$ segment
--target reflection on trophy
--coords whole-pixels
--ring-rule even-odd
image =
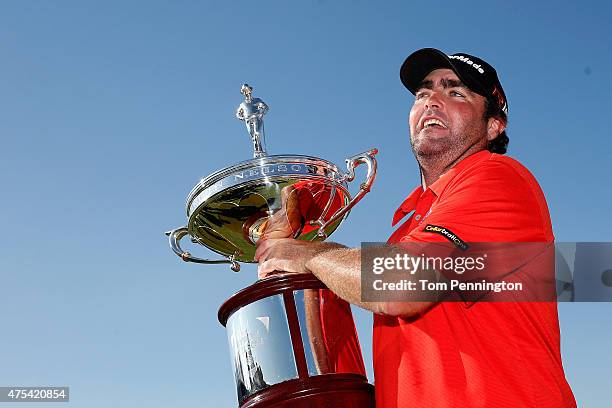
[[[376,175],[376,148],[346,159],[347,173],[340,171],[333,163],[319,158],[299,155],[266,155],[263,120],[269,105],[252,95],[252,88],[246,84],[240,89],[245,98],[236,111],[237,118],[244,121],[253,144],[254,158],[220,170],[201,180],[188,195],[186,206],[188,224],[167,233],[172,250],[184,261],[205,264],[229,263],[233,271],[240,271],[240,262],[253,263],[257,241],[269,237],[291,237],[302,240],[323,240],[336,230],[352,208],[370,189]],[[287,407],[295,408],[319,406],[361,408],[374,406],[373,386],[367,382],[363,360],[349,304],[340,299],[312,275],[281,275],[263,279],[231,296],[218,310],[218,320],[226,327],[240,408]],[[220,259],[205,259],[194,256],[180,247],[180,240],[188,234],[193,243],[200,244],[221,255]],[[348,184],[355,179],[355,168],[362,164],[368,168],[365,179],[354,196],[349,193]]]

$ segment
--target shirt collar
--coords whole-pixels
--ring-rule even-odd
[[[441,176],[427,188],[437,196],[439,196],[448,184],[460,171],[477,162],[486,160],[491,157],[492,153],[486,150],[482,150],[467,157],[462,160]],[[393,217],[392,226],[394,226],[403,218],[408,214],[415,209],[417,203],[423,191],[422,187],[420,185],[409,195],[395,212]]]
[[[415,189],[412,192],[404,201],[400,206],[395,212],[393,217],[392,226],[394,226],[403,218],[415,208],[418,200],[420,196],[423,192],[421,185]]]

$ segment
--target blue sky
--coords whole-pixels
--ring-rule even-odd
[[[611,241],[609,168],[612,140],[608,124],[612,86],[607,73],[612,62],[609,2],[475,2],[343,1],[322,0],[293,2],[120,1],[6,1],[0,14],[0,182],[2,186],[0,256],[0,308],[3,312],[0,385],[70,385],[72,407],[235,406],[235,393],[225,330],[216,322],[216,309],[229,295],[257,279],[254,265],[244,265],[241,274],[232,274],[227,267],[184,264],[169,251],[163,231],[185,224],[184,199],[201,176],[251,157],[251,144],[242,123],[234,118],[241,83],[248,82],[270,107],[265,123],[269,153],[310,154],[342,164],[347,156],[377,146],[380,173],[373,189],[332,238],[355,247],[362,241],[384,241],[390,233],[391,213],[418,182],[418,172],[408,144],[407,116],[413,98],[399,83],[398,69],[407,54],[429,45],[451,53],[462,51],[481,56],[496,67],[510,103],[510,153],[534,172],[547,196],[557,241]],[[612,304],[560,304],[563,355],[566,373],[581,407],[608,407],[612,336]],[[371,367],[371,318],[366,312],[355,312],[367,367]]]

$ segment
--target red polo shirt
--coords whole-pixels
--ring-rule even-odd
[[[576,403],[564,375],[560,353],[560,342],[556,302],[473,303],[440,302],[421,316],[412,319],[375,315],[373,350],[377,408],[503,407],[575,407]],[[513,159],[482,150],[462,160],[425,190],[420,187],[413,191],[396,212],[393,221],[393,226],[406,216],[413,213],[389,238],[389,242],[449,242],[444,236],[417,228],[430,224],[446,228],[466,242],[550,242],[554,240],[549,213],[544,196],[536,180],[526,168]]]

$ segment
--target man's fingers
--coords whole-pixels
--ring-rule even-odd
[[[274,256],[275,257],[281,256],[283,251],[280,249],[284,243],[291,244],[295,242],[292,238],[285,238],[275,239],[269,238],[258,241],[255,256],[255,260],[261,263]]]
[[[263,229],[263,234],[262,238],[271,238],[276,239],[289,237],[293,237],[294,231],[289,222],[287,218],[287,213],[283,210],[279,210],[269,218],[265,221],[265,225]]]
[[[274,270],[270,270],[270,268],[269,261],[264,261],[258,265],[258,278],[260,279],[264,278]]]
[[[281,260],[275,259],[271,259],[263,262],[259,264],[258,269],[258,276],[260,279],[264,278],[269,275],[279,272],[284,272],[284,265],[286,262]]]
[[[266,251],[269,244],[268,239],[259,239],[256,245],[255,260],[255,261],[259,262],[261,260],[265,260],[265,258],[263,258],[263,255]]]
[[[263,262],[259,264],[258,269],[258,278],[261,279],[267,276],[272,275],[279,275],[295,273],[302,273],[304,272],[298,269],[296,264],[293,260],[289,260],[273,258]]]
[[[287,186],[281,190],[281,208],[270,216],[263,227],[263,237],[276,239],[294,237],[297,235],[302,228],[304,220],[304,216],[301,210],[302,206],[308,206],[308,202],[300,202],[300,190],[292,186]]]

